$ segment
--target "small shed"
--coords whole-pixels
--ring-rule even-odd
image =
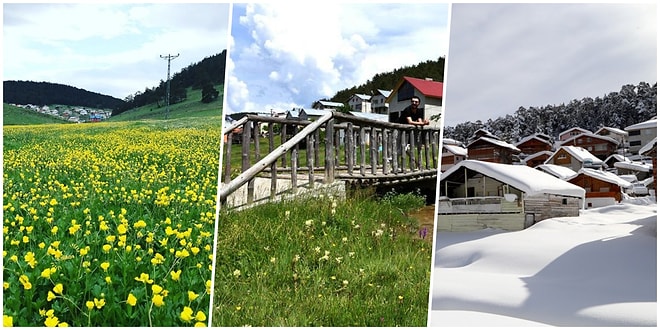
[[[438,218],[437,222],[439,230],[450,231],[467,231],[488,228],[498,228],[508,230],[521,230],[547,218],[579,215],[579,210],[585,197],[584,189],[546,173],[524,165],[501,164],[474,160],[464,160],[441,174],[439,187],[439,198],[437,206]]]

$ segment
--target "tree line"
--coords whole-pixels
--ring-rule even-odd
[[[7,103],[25,105],[30,104],[40,106],[56,104],[80,106],[101,109],[117,109],[124,105],[124,101],[115,97],[109,96],[62,84],[44,82],[22,81],[16,81],[11,80],[3,82],[3,102]]]
[[[443,137],[456,140],[467,144],[470,137],[479,129],[485,129],[504,140],[513,143],[518,141],[527,136],[538,133],[542,133],[555,138],[562,132],[574,127],[579,127],[594,132],[603,127],[623,129],[628,126],[649,120],[657,115],[657,82],[652,85],[641,81],[638,85],[628,84],[622,86],[620,92],[611,92],[600,97],[585,97],[580,100],[574,99],[567,104],[551,105],[536,107],[520,107],[512,114],[485,121],[466,122],[444,128]]]
[[[346,103],[352,95],[357,94],[375,95],[378,89],[387,91],[392,90],[399,81],[405,76],[420,78],[431,78],[435,81],[443,82],[444,78],[445,59],[440,57],[436,60],[429,60],[421,62],[415,65],[405,66],[389,72],[375,74],[371,79],[360,85],[344,89],[339,91],[329,99],[324,99],[324,101],[329,101],[341,103]]]

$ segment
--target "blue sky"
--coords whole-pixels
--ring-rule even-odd
[[[3,80],[26,80],[59,83],[123,99],[127,96],[156,86],[167,79],[167,61],[159,56],[180,55],[171,62],[171,75],[190,65],[223,51],[228,48],[229,3],[176,4],[172,3],[74,3],[70,4],[48,3],[37,4],[19,3],[3,3]]]
[[[447,55],[447,29],[449,4],[444,3],[408,4],[384,3],[349,3],[311,2],[292,5],[285,3],[233,4],[232,37],[228,62],[229,67],[225,108],[225,112],[288,110],[294,107],[310,108],[314,101],[332,97],[337,91],[365,83],[377,73],[383,73]]]
[[[652,85],[657,82],[657,20],[658,8],[655,3],[630,4],[453,4],[452,9],[444,104],[444,126],[454,126],[461,122],[494,119],[514,113],[520,107],[556,105],[587,97],[601,97],[612,92],[619,92],[623,85],[646,82]]]

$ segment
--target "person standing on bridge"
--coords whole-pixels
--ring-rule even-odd
[[[424,118],[423,108],[420,107],[420,98],[414,95],[411,99],[411,104],[401,111],[401,115],[399,117],[399,123],[404,124],[417,125],[422,126],[429,125],[429,120]]]

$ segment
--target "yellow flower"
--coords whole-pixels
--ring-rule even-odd
[[[137,302],[137,298],[131,293],[130,292],[127,298],[127,304],[132,305],[130,306],[135,306]]]
[[[212,282],[211,280],[207,280],[206,283],[206,292],[207,294],[211,294],[211,286]]]
[[[47,268],[42,271],[41,273],[41,277],[47,278],[49,279],[51,275],[55,273],[57,269],[55,268],[57,267],[50,267],[52,268]]]
[[[30,283],[29,278],[25,275],[21,275],[19,278],[19,282],[23,285],[25,290],[29,290],[32,288],[32,284]]]
[[[106,283],[111,284],[112,282],[111,278],[110,276],[106,276],[105,279]]]
[[[188,298],[190,302],[194,301],[199,295],[192,291],[188,291]]]
[[[44,322],[44,324],[48,327],[54,327],[58,325],[59,321],[57,317],[55,316],[49,316]]]
[[[171,271],[171,276],[172,280],[177,281],[180,279],[181,271],[182,270],[177,270],[179,271]]]
[[[206,316],[204,312],[200,311],[199,310],[196,314],[195,318],[196,320],[201,322],[206,321]]]
[[[125,234],[127,231],[127,226],[124,224],[120,224],[117,228],[118,233],[121,235]]]
[[[100,267],[105,271],[107,272],[108,267],[109,269],[110,263],[106,261],[106,262],[101,263]]]
[[[103,251],[106,253],[107,253],[111,250],[112,246],[108,244],[104,244],[102,247]]]
[[[8,289],[10,285],[9,282],[3,282],[3,289],[6,290]]]
[[[152,284],[153,282],[154,281],[149,279],[149,275],[145,273],[141,273],[140,277],[135,277],[135,280],[141,282],[145,283],[146,284]]]
[[[180,318],[185,322],[190,322],[192,319],[193,310],[190,307],[186,306],[185,306],[180,314]]]
[[[105,304],[105,299],[100,299],[94,298],[94,305],[95,305],[97,309],[101,309]]]
[[[152,298],[152,302],[153,302],[155,306],[160,307],[164,305],[163,297],[164,299],[164,297],[158,294],[155,294]]]
[[[156,284],[153,284],[152,287],[152,292],[155,294],[159,294],[162,292],[163,288],[160,286]]]
[[[90,301],[87,301],[86,303],[86,307],[90,310],[92,310],[94,307],[94,302]]]
[[[196,322],[194,326],[195,327],[207,327],[207,324],[203,322]]]
[[[13,327],[13,318],[12,316],[4,315],[3,313],[3,327]]]
[[[24,259],[28,264],[32,268],[34,268],[37,262],[35,258],[35,256],[33,252],[27,252],[24,258]]]
[[[58,283],[58,285],[57,283],[53,289],[54,292],[61,295],[63,292],[63,285],[60,283]]]
[[[47,296],[47,301],[51,301],[57,298],[57,297],[52,291],[48,291]]]

